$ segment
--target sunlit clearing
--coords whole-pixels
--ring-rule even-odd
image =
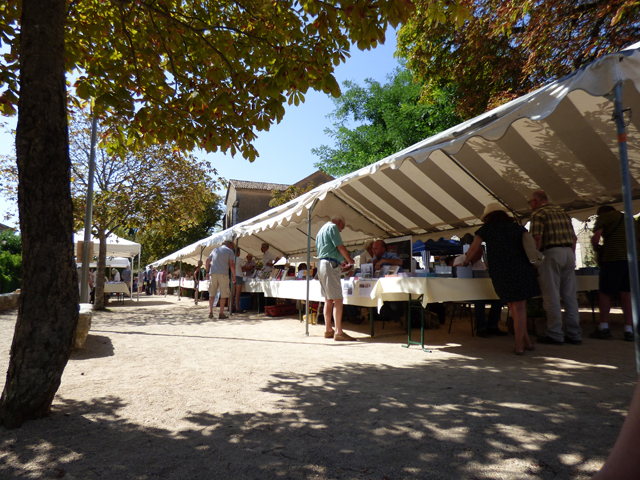
[[[618,367],[610,365],[587,363],[567,359],[552,357],[537,357],[543,360],[548,363],[546,364],[550,367],[565,369],[569,368],[574,369],[578,369],[597,368],[617,370]]]
[[[543,448],[546,443],[559,439],[559,436],[548,432],[542,433],[533,432],[520,426],[497,424],[494,426],[501,432],[503,436],[510,438],[514,443],[519,444],[523,448],[530,451],[537,451]]]
[[[498,403],[497,406],[507,408],[530,411],[535,412],[542,412],[546,410],[545,408],[538,406],[527,404],[507,402],[505,403]]]
[[[559,456],[560,462],[564,464],[569,466],[576,465],[582,462],[583,460],[583,456],[575,453],[570,453],[572,454],[559,454]]]
[[[446,429],[442,429],[431,425],[427,425],[427,428],[432,432],[433,436],[436,440],[443,441],[447,441],[459,443],[465,443],[469,430],[467,427],[457,427]]]

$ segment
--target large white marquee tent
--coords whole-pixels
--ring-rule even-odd
[[[314,238],[320,227],[335,213],[343,214],[348,222],[342,234],[346,245],[357,245],[372,237],[414,236],[414,240],[464,235],[477,229],[485,205],[498,201],[523,218],[530,216],[527,201],[532,190],[544,189],[554,202],[565,207],[572,216],[582,220],[593,214],[600,204],[613,204],[621,208],[622,194],[612,91],[617,84],[622,84],[622,102],[626,112],[631,194],[636,212],[640,209],[640,118],[628,112],[640,112],[640,43],[626,50],[606,56],[549,85],[426,140],[360,170],[322,185],[298,198],[190,246],[155,263],[182,260],[194,264],[225,238],[237,237],[241,249],[260,257],[260,243],[267,242],[284,257],[306,256],[310,221],[310,248],[314,251]]]

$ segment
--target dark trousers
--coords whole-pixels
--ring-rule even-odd
[[[494,330],[498,328],[498,323],[500,319],[501,315],[502,304],[500,300],[494,300],[490,301],[479,301],[474,303],[474,307],[476,327],[476,331],[489,330]],[[491,306],[488,320],[485,320],[485,309],[487,302]]]

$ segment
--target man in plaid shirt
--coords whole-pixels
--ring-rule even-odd
[[[570,218],[561,207],[549,203],[546,192],[539,190],[532,193],[529,201],[529,205],[533,211],[531,218],[530,232],[535,240],[537,249],[544,253],[545,258],[539,269],[540,283],[543,296],[543,305],[547,315],[547,331],[545,336],[538,339],[539,343],[559,345],[566,343],[578,345],[582,343],[576,290],[575,269],[575,253],[576,237]],[[565,317],[567,333],[565,337],[562,327],[561,298],[565,309]]]

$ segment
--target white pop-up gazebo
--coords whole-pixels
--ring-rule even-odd
[[[140,268],[140,262],[141,246],[139,243],[124,239],[114,234],[110,234],[106,238],[107,249],[106,252],[107,257],[123,257],[131,260],[132,267],[135,263],[135,257],[138,256],[138,271]],[[83,241],[84,237],[84,230],[81,230],[75,234],[73,239],[74,245],[74,253],[80,265],[82,253],[78,251],[78,243]],[[94,250],[96,257],[98,252],[100,239],[92,235],[91,237],[91,241],[94,245]]]

